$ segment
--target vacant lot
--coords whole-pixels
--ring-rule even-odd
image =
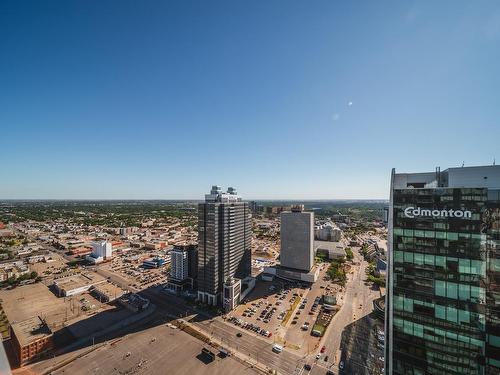
[[[164,374],[175,375],[194,374],[201,375],[224,374],[230,375],[245,374],[258,374],[254,370],[230,357],[223,359],[217,356],[214,362],[206,363],[199,356],[203,347],[202,343],[183,332],[161,325],[125,337],[114,344],[109,344],[89,354],[54,372],[59,375],[66,374],[76,375],[85,374]],[[36,365],[34,370],[40,370]]]

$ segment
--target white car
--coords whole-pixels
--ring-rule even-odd
[[[322,354],[318,353],[315,358],[318,360],[319,358],[320,360],[321,355]]]

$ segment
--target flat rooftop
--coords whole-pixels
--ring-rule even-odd
[[[54,280],[54,284],[59,288],[67,291],[75,289],[86,286],[90,286],[99,284],[108,281],[104,277],[99,275],[96,273],[90,272],[92,273],[78,274],[68,276],[58,279]]]
[[[67,309],[64,299],[57,298],[44,284],[40,283],[33,284],[17,287],[11,290],[4,290],[0,291],[0,298],[2,301],[2,306],[11,324],[35,317],[39,315],[45,316],[49,319],[60,321],[64,320]]]
[[[52,334],[51,330],[50,330],[45,322],[41,318],[37,316],[38,317],[33,317],[11,325],[13,331],[19,342],[21,346],[25,346],[33,342]]]
[[[450,188],[500,188],[500,165],[489,165],[485,166],[455,167],[440,171],[438,167],[434,172],[412,173],[397,173],[393,168],[393,188],[397,189],[416,188],[435,188],[439,187]]]
[[[117,286],[108,282],[104,283],[94,286],[94,290],[102,295],[105,295],[110,300],[112,300],[121,297],[125,292],[124,290]]]
[[[322,241],[316,240],[314,242],[314,248],[315,252],[319,249],[327,250],[339,255],[346,255],[344,248],[344,247],[341,242]]]

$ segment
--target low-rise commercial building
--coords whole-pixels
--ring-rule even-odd
[[[20,366],[23,365],[35,359],[54,348],[53,334],[52,332],[44,320],[37,316],[20,322],[13,323],[11,324],[12,334],[12,345]]]
[[[144,268],[157,268],[161,267],[165,264],[165,260],[162,258],[157,257],[155,258],[146,259],[142,264]]]
[[[94,286],[108,282],[105,278],[95,273],[88,273],[84,274],[78,274],[61,278],[54,280],[53,284],[59,296],[69,296],[74,295],[85,292],[89,290]]]
[[[130,310],[134,312],[139,312],[144,310],[148,308],[150,304],[149,300],[137,294],[132,294],[130,293],[125,295],[118,299],[118,302]]]
[[[96,297],[100,302],[111,302],[119,298],[125,294],[125,291],[119,287],[111,283],[107,282],[96,285],[92,287],[91,291]]]
[[[346,253],[345,248],[343,244],[339,242],[321,241],[314,241],[315,252],[317,256],[322,254],[327,256],[329,260],[337,259],[341,259],[346,257]]]

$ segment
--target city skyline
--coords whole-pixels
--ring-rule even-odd
[[[48,3],[3,2],[0,6],[0,27],[3,37],[0,62],[2,145],[0,149],[0,175],[6,178],[0,186],[0,199],[198,199],[211,184],[235,185],[250,199],[388,199],[390,169],[420,172],[439,166],[487,165],[499,158],[498,149],[500,108],[496,92],[500,79],[497,62],[500,58],[500,4],[494,1],[468,2],[401,2],[386,4],[367,2],[355,4],[321,1],[312,5],[299,2],[234,3],[230,2],[151,3],[141,8],[132,2],[72,3],[57,1]]]

